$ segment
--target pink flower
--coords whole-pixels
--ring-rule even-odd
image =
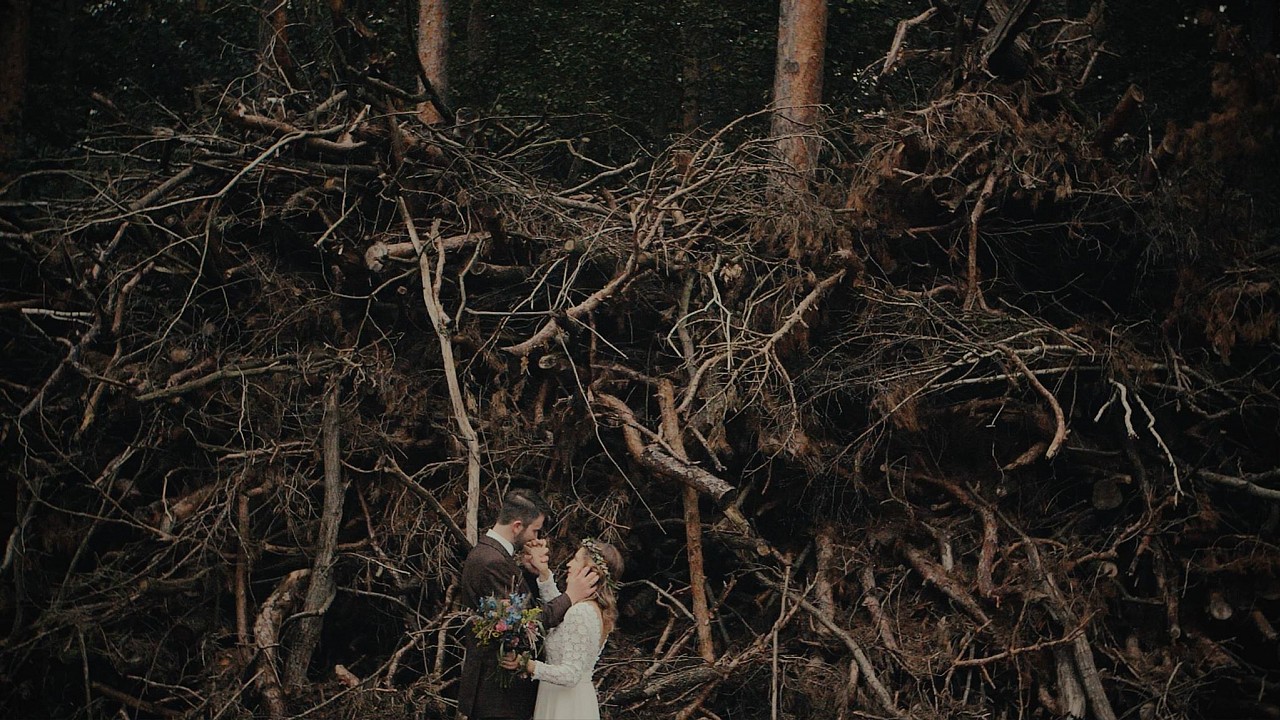
[[[505,632],[508,628],[507,624],[504,620],[498,622],[494,628],[499,632]]]

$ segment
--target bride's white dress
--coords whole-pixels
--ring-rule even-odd
[[[581,602],[570,607],[560,625],[550,631],[546,639],[546,662],[536,661],[533,676],[539,683],[533,720],[599,720],[600,716],[596,690],[592,682],[593,671],[601,651],[602,621],[600,613],[593,603]]]

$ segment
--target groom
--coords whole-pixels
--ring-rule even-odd
[[[487,596],[504,596],[514,591],[536,593],[539,598],[547,594],[544,589],[555,589],[554,575],[547,569],[547,541],[538,539],[549,510],[548,502],[531,490],[517,489],[507,493],[503,498],[496,524],[481,538],[466,558],[461,577],[461,602],[470,610],[477,608],[481,599]],[[468,720],[524,720],[532,716],[536,698],[536,683],[530,679],[516,677],[506,689],[498,684],[498,654],[490,648],[480,648],[470,632],[465,634],[465,652],[458,698],[458,714]],[[543,621],[547,630],[559,624],[572,604],[592,596],[598,579],[593,573],[569,576],[565,593],[544,605]]]

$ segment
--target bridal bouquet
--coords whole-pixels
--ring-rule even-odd
[[[531,605],[529,593],[512,593],[506,596],[487,596],[480,600],[478,610],[471,618],[471,628],[480,646],[486,646],[496,641],[498,648],[499,659],[511,651],[526,659],[533,656],[543,635],[544,627],[541,619],[542,609]],[[508,671],[500,669],[499,681],[504,688],[509,686],[511,677],[523,675],[523,671]],[[525,663],[518,664],[523,668]]]

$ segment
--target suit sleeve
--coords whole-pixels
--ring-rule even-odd
[[[561,594],[551,600],[547,601],[543,603],[544,613],[544,625],[548,630],[555,627],[559,626],[565,618],[569,609],[573,604],[571,598],[566,594]]]
[[[537,581],[537,576],[530,573],[523,573],[529,591],[539,602],[543,610],[543,625],[548,630],[557,626],[561,623],[572,602],[567,594],[561,593],[557,586],[546,587],[541,583]]]
[[[509,593],[516,589],[514,582],[518,575],[513,575],[511,564],[496,553],[485,552],[485,554],[477,557],[475,562],[465,562],[462,578],[463,601],[469,609],[475,609],[481,598],[492,595],[499,596]],[[478,548],[475,552],[481,552]]]
[[[550,574],[549,578],[545,581],[539,579],[535,580],[539,595],[544,602],[549,602],[562,594],[555,582],[554,574]]]

